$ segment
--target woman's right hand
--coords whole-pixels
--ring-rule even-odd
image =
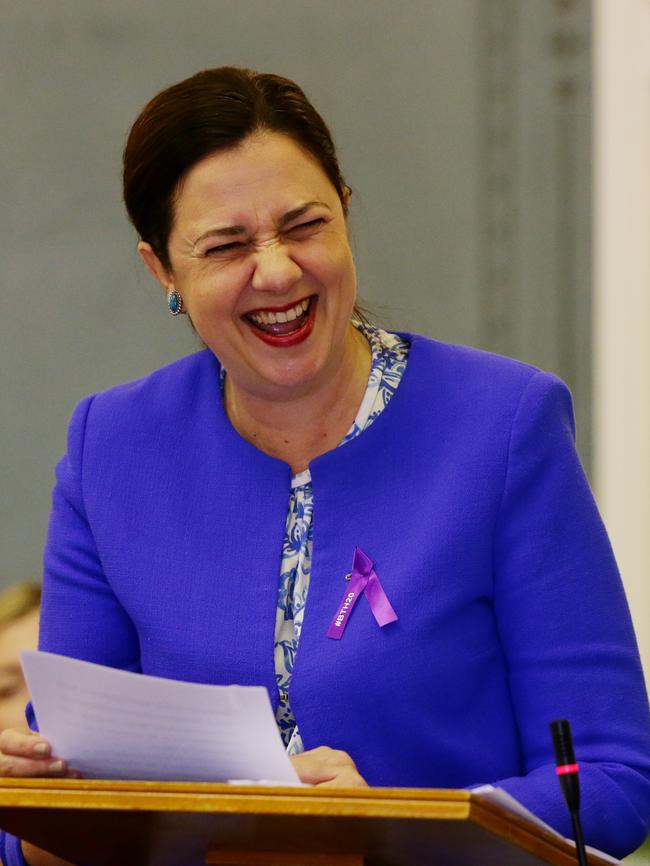
[[[27,728],[6,728],[0,734],[0,777],[68,777],[77,778],[81,774],[69,768],[65,760],[51,754],[51,745],[45,738]],[[65,861],[48,852],[24,841],[21,844],[24,858],[30,866],[74,866],[69,861]]]
[[[0,777],[78,777],[79,773],[69,768],[67,763],[64,759],[52,755],[50,743],[38,734],[33,732],[27,728],[7,728],[0,733]]]

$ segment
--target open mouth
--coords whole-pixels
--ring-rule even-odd
[[[268,309],[262,309],[250,312],[242,317],[252,328],[253,333],[265,343],[277,346],[288,346],[295,345],[308,337],[313,327],[317,302],[317,295],[312,295],[284,308]]]

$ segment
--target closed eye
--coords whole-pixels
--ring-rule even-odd
[[[238,249],[245,245],[240,241],[233,241],[212,247],[205,251],[205,256],[224,254]]]
[[[319,227],[325,224],[326,220],[322,217],[318,217],[298,224],[289,229],[289,234],[299,234]]]

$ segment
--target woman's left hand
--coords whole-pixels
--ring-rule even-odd
[[[308,784],[336,787],[360,787],[367,786],[366,782],[358,772],[355,764],[351,757],[344,751],[332,749],[326,746],[322,746],[290,757],[301,782]]]

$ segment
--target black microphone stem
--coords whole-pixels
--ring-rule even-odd
[[[565,720],[556,720],[550,724],[556,759],[556,772],[571,816],[574,838],[579,866],[588,866],[583,833],[579,815],[580,795],[578,775],[579,767],[576,762],[569,722]]]
[[[577,812],[571,811],[571,816],[574,838],[579,866],[588,866],[584,838],[581,824],[579,816]]]

